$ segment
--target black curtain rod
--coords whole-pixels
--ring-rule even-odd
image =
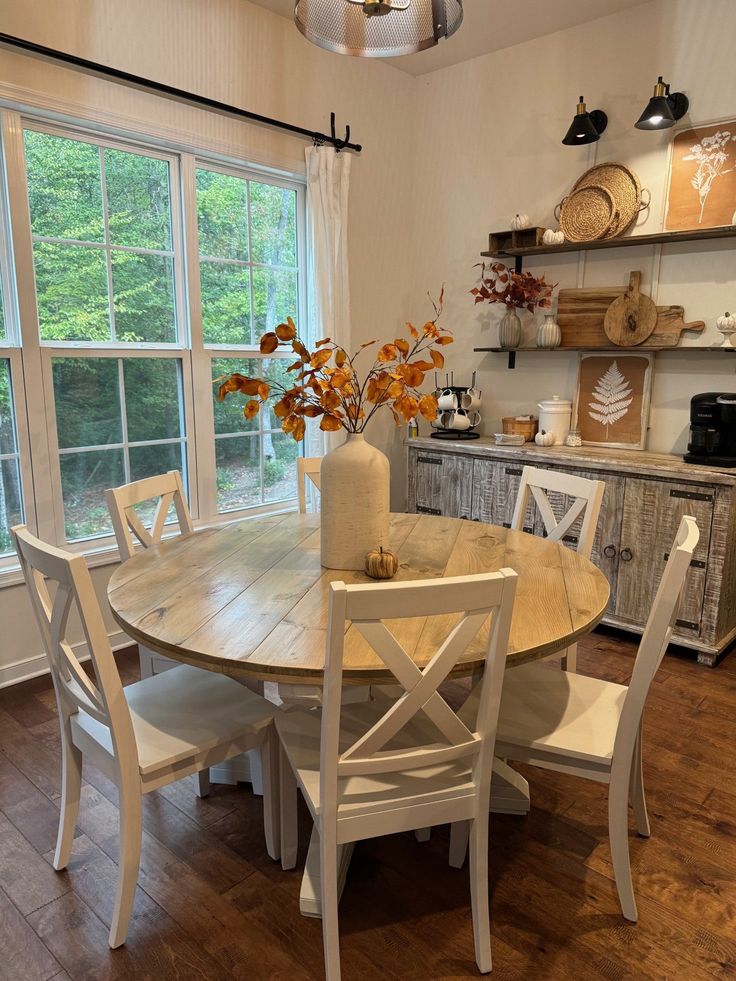
[[[96,75],[159,94],[192,105],[283,130],[312,140],[318,144],[330,144],[338,150],[348,149],[360,153],[362,145],[350,142],[350,126],[346,127],[345,139],[341,139],[335,135],[335,114],[331,113],[331,136],[233,106],[162,83],[148,79],[38,44],[22,38],[0,32],[0,43],[33,55],[63,63]]]

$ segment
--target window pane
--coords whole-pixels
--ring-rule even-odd
[[[218,511],[228,511],[261,504],[259,444],[259,436],[245,436],[233,438],[221,438],[216,440],[216,471]]]
[[[52,364],[58,440],[60,448],[96,446],[119,443],[123,440],[118,375],[118,360],[113,358],[54,358]]]
[[[249,420],[244,418],[243,409],[247,399],[238,393],[229,394],[221,403],[217,398],[218,385],[213,384],[214,412],[214,426],[216,434],[255,431],[259,430],[259,417]],[[212,359],[212,375],[213,379],[229,374],[239,372],[248,376],[254,376],[260,371],[264,370],[264,361],[259,359],[240,360],[230,359]]]
[[[23,514],[19,465],[17,459],[8,459],[0,461],[0,556],[12,553],[14,549],[10,533],[10,528],[24,521]]]
[[[130,457],[131,480],[137,480],[167,472],[171,470],[178,470],[184,475],[186,471],[183,444],[178,442],[170,444],[159,444],[152,446],[131,447],[129,451]]]
[[[177,339],[174,291],[173,258],[116,251],[111,254],[116,334],[117,340],[128,342],[175,343]]]
[[[0,341],[7,339],[5,324],[4,305],[4,301],[2,288],[2,284],[0,281]]]
[[[122,449],[62,454],[60,460],[66,536],[70,541],[111,534],[112,528],[104,496],[105,489],[125,483],[124,455]]]
[[[264,466],[264,497],[267,502],[288,500],[297,497],[297,484],[296,461],[299,451],[299,445],[289,433],[264,433],[262,439]]]
[[[166,161],[119,150],[105,148],[104,155],[110,238],[112,244],[150,249],[171,250],[171,239],[169,187],[169,166]]]
[[[250,324],[250,298],[249,271],[247,267],[204,261],[200,265],[200,274],[203,329],[203,337],[206,344],[220,345],[233,344],[252,344]]]
[[[70,340],[109,341],[111,337],[110,329],[105,255],[104,250],[48,243],[36,243],[34,247],[37,300],[41,339],[46,340]]]
[[[296,319],[298,311],[297,282],[296,272],[287,270],[275,270],[263,268],[253,268],[253,311],[254,331],[256,339],[266,332],[271,330],[290,315]]]
[[[6,358],[0,360],[0,455],[17,453],[17,447],[14,416],[11,392],[10,361]]]
[[[123,360],[128,441],[136,442],[180,437],[183,433],[179,378],[180,366],[178,359],[156,359],[128,358]],[[156,474],[173,468],[162,465]],[[133,468],[133,458],[131,449],[131,468]],[[164,451],[167,447],[153,447]]]
[[[296,266],[296,194],[293,190],[250,181],[252,257],[254,262],[275,265]]]
[[[248,261],[247,194],[247,182],[243,179],[198,168],[196,176],[198,215],[199,251],[201,256],[236,259]]]
[[[103,242],[104,238],[99,149],[91,144],[27,130],[25,134],[25,151],[32,230],[35,235],[65,238],[93,242]]]

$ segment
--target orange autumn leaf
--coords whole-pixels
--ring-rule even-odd
[[[431,322],[426,322],[423,328],[423,332],[424,336],[435,337],[439,334],[439,329],[435,323],[430,321]]]
[[[285,396],[276,402],[273,407],[274,414],[279,418],[283,419],[289,414],[290,410],[291,399],[290,399]]]
[[[416,417],[418,410],[418,403],[417,399],[410,395],[406,394],[394,403],[394,407],[401,413],[407,422]]]
[[[264,381],[260,380],[258,386],[257,393],[261,399],[265,401],[269,397],[270,391],[270,385]]]
[[[366,390],[366,398],[369,402],[376,403],[383,403],[389,399],[388,390],[390,384],[387,377],[381,378],[371,378],[368,383]]]
[[[292,431],[292,434],[295,441],[299,442],[303,440],[305,435],[306,429],[306,424],[304,418],[299,418],[297,422]]]
[[[430,361],[419,360],[409,363],[414,367],[425,373],[434,369],[434,363]]]
[[[419,339],[419,332],[415,326],[407,321],[406,327],[411,336],[415,339]]]
[[[294,429],[300,420],[298,415],[290,412],[282,421],[282,430],[286,433],[294,432]]]
[[[331,432],[338,431],[342,425],[341,421],[337,416],[330,414],[324,414],[320,423],[320,429],[323,431],[327,431]]]
[[[315,369],[319,369],[325,366],[332,356],[331,350],[327,349],[323,349],[314,353],[309,362],[311,367]]]
[[[431,422],[436,418],[438,409],[437,401],[434,395],[426,395],[419,399],[418,406],[419,411],[424,418]]]
[[[394,342],[395,347],[400,351],[402,355],[406,357],[409,353],[410,347],[409,343],[405,339],[397,338]]]
[[[267,332],[260,338],[260,352],[263,354],[268,354],[272,353],[277,349],[279,342],[278,335],[274,332]]]
[[[377,360],[382,363],[390,362],[398,357],[398,352],[396,346],[390,343],[387,343],[380,348],[377,355]]]
[[[244,405],[243,414],[246,419],[251,419],[258,415],[260,408],[260,403],[255,400],[250,400]]]
[[[320,403],[325,410],[333,410],[340,407],[341,403],[340,396],[334,390],[328,390],[321,396]]]
[[[238,390],[237,384],[232,377],[221,383],[218,389],[218,401],[224,401],[227,394]]]
[[[310,403],[304,406],[304,415],[309,418],[315,418],[323,414],[324,410],[320,407]]]
[[[435,369],[443,369],[445,361],[444,356],[441,352],[434,349],[431,349],[429,352],[431,358]]]
[[[390,399],[396,399],[402,396],[405,391],[405,384],[402,379],[392,381],[388,389],[388,395]]]
[[[371,340],[373,341],[366,342],[360,345],[360,349],[364,349],[365,348],[373,345],[377,343],[377,340]]]
[[[299,340],[294,340],[292,344],[292,348],[300,357],[303,363],[308,364],[311,359],[311,355],[307,348]]]
[[[319,348],[331,342],[331,338],[327,337],[316,342],[316,347]]]
[[[341,348],[337,348],[335,355],[335,362],[338,368],[342,368],[347,360],[346,352]]]
[[[415,388],[419,387],[424,382],[424,373],[414,365],[408,364],[404,364],[399,366],[397,370],[408,387]]]
[[[302,361],[298,360],[287,367],[286,371],[291,372],[302,368]]]
[[[453,343],[454,339],[452,336],[445,334],[440,336],[435,339],[435,344],[440,345],[447,345]]]
[[[350,383],[350,377],[345,371],[335,370],[330,376],[330,383],[334,389],[343,389]]]
[[[294,340],[296,336],[296,329],[293,321],[290,323],[281,323],[275,328],[275,332],[279,340],[286,342]]]

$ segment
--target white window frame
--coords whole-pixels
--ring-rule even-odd
[[[149,134],[132,134],[98,122],[53,119],[41,109],[26,110],[0,105],[0,132],[5,163],[5,182],[2,207],[7,203],[8,248],[0,250],[8,340],[0,342],[0,356],[10,358],[26,523],[44,539],[88,555],[92,566],[118,560],[113,537],[66,543],[51,365],[53,357],[171,357],[180,359],[185,424],[184,441],[188,473],[189,501],[195,524],[210,524],[296,509],[297,495],[290,499],[227,512],[217,511],[212,360],[221,358],[256,359],[264,357],[256,345],[210,346],[203,343],[197,223],[196,170],[200,167],[231,174],[239,178],[286,187],[296,193],[297,260],[296,264],[298,309],[293,313],[305,339],[311,337],[307,319],[306,184],[303,177],[234,161],[232,156],[188,150],[186,146]],[[178,340],[175,344],[61,341],[41,341],[36,300],[33,242],[28,201],[23,132],[26,128],[161,159],[168,161]],[[16,558],[0,559],[0,586],[19,581]],[[293,359],[291,352],[267,356]]]

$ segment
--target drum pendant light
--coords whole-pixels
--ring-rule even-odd
[[[682,93],[671,93],[669,84],[663,82],[663,77],[659,76],[651,99],[635,124],[635,128],[642,130],[658,130],[672,127],[687,111],[689,107],[689,99]]]
[[[562,141],[564,145],[572,146],[588,144],[598,141],[606,128],[608,120],[606,113],[601,110],[592,110],[588,112],[583,96],[580,96],[573,121]]]
[[[365,57],[387,57],[412,54],[433,46],[454,34],[461,25],[463,17],[462,0],[295,0],[294,20],[297,26],[307,39],[321,47],[337,53]]]

